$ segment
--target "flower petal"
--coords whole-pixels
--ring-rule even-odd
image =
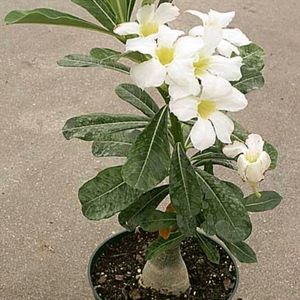
[[[238,47],[250,44],[251,42],[248,38],[240,29],[236,28],[232,29],[224,29],[223,32],[223,38],[233,44]]]
[[[162,65],[160,63],[157,59],[152,59],[150,60],[137,65],[133,66],[130,73],[133,80],[136,84],[138,86],[143,89],[150,87],[157,87],[163,84],[166,76],[166,68]]]
[[[198,36],[202,37],[204,34],[204,27],[200,25],[200,26],[193,27],[189,32],[189,35],[195,37],[200,37]]]
[[[237,141],[234,141],[233,144],[226,145],[223,149],[223,153],[228,157],[230,158],[234,158],[239,155],[239,154],[244,153],[247,151],[247,148],[245,144],[241,142]]]
[[[159,24],[162,25],[166,23],[170,22],[176,19],[179,15],[179,9],[175,6],[170,3],[162,3],[157,9],[154,14],[154,16],[153,20]]]
[[[139,24],[136,22],[127,22],[120,24],[114,29],[114,33],[118,34],[119,35],[139,34]]]
[[[161,25],[163,26],[160,26],[158,37],[158,43],[159,47],[166,47],[171,48],[173,47],[175,42],[178,38],[180,36],[184,34],[184,32],[179,30],[174,30],[169,27],[165,25]]]
[[[197,105],[197,101],[195,97],[185,97],[187,98],[183,98],[175,100],[171,100],[169,104],[170,110],[171,112],[175,114],[180,121],[187,121],[197,117],[197,110],[196,112]]]
[[[228,26],[231,22],[235,16],[235,12],[234,11],[225,13],[218,12],[214,10],[210,10],[209,15],[212,18],[223,28]]]
[[[201,50],[204,45],[202,38],[198,37],[185,36],[180,38],[179,38],[175,45],[175,57],[181,59],[185,59],[189,57],[194,57]]]
[[[263,152],[264,142],[261,136],[257,134],[250,134],[245,142],[249,149],[249,151],[259,153]]]
[[[232,53],[234,53],[238,55],[240,54],[240,52],[238,48],[229,42],[223,39],[219,44],[218,43],[217,49],[219,53],[220,54],[226,57],[230,58],[232,55]]]
[[[231,143],[231,135],[233,132],[234,128],[234,124],[232,120],[223,113],[217,111],[212,114],[209,118],[213,124],[217,136],[220,141],[224,143]]]
[[[209,15],[195,10],[187,10],[186,12],[198,17],[202,20],[203,24],[206,24],[207,23],[209,19]]]
[[[258,161],[249,164],[246,170],[246,173],[245,173],[247,181],[251,182],[249,183],[254,183],[259,182],[264,179],[264,175],[263,168],[261,161],[257,160]]]
[[[191,131],[190,135],[193,146],[197,149],[202,151],[214,145],[216,138],[215,132],[211,123],[209,120],[205,120],[201,118],[198,118],[198,119],[195,123]]]
[[[169,93],[170,95],[174,100],[186,97],[191,95],[195,96],[199,95],[201,91],[201,87],[199,81],[195,78],[191,78],[191,79],[185,86],[181,83],[174,82],[169,76],[167,76],[166,81],[167,84],[169,84]]]
[[[137,13],[137,19],[140,24],[144,24],[150,22],[152,22],[154,17],[155,9],[155,5],[153,4],[151,5],[145,5],[140,8]]]
[[[127,40],[126,47],[126,51],[137,51],[144,54],[150,54],[151,56],[155,56],[157,45],[154,39],[150,37],[137,37],[139,38],[135,38]]]
[[[246,175],[246,171],[248,167],[249,163],[244,154],[243,154],[239,156],[237,161],[238,173],[241,177],[242,179],[246,181],[247,180]]]
[[[260,154],[259,159],[262,165],[263,171],[264,172],[268,170],[270,168],[271,164],[271,159],[268,153],[264,151]]]
[[[209,67],[209,71],[213,74],[221,77],[229,81],[238,81],[242,76],[241,70],[242,62],[242,57],[238,56],[232,58],[228,58],[218,55],[213,55],[210,60],[211,62]]]

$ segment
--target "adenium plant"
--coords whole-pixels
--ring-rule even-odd
[[[245,241],[250,235],[252,228],[249,213],[269,210],[277,206],[281,200],[280,195],[272,191],[259,191],[258,183],[263,180],[266,172],[276,167],[277,150],[257,134],[251,134],[228,116],[227,112],[235,112],[245,109],[248,103],[245,94],[263,86],[264,50],[249,40],[241,30],[229,27],[235,12],[223,13],[212,10],[207,14],[192,10],[184,13],[194,15],[198,25],[186,33],[167,25],[179,16],[179,9],[169,1],[142,1],[135,18],[132,13],[137,4],[135,0],[71,0],[88,11],[99,22],[93,23],[69,14],[46,8],[23,11],[12,11],[6,17],[6,24],[34,23],[73,26],[109,35],[124,44],[124,52],[103,48],[93,48],[88,55],[70,54],[57,63],[65,67],[101,67],[128,74],[128,82],[117,86],[115,92],[122,99],[133,106],[143,114],[118,114],[96,113],[78,116],[68,120],[63,128],[63,133],[66,139],[76,138],[92,142],[92,153],[97,157],[117,156],[126,158],[123,165],[111,167],[99,172],[97,176],[86,183],[78,190],[84,216],[91,220],[101,220],[119,213],[119,223],[129,231],[139,227],[146,231],[159,233],[156,241],[149,246],[146,253],[147,262],[141,277],[141,284],[166,293],[179,294],[189,288],[189,277],[179,250],[180,243],[191,236],[197,238],[199,245],[212,263],[219,263],[219,253],[208,237],[212,236],[222,242],[239,261],[246,263],[256,262],[255,253]],[[213,171],[216,165],[231,169],[253,188],[253,194],[245,197],[241,189],[234,184],[218,178]],[[147,92],[145,88],[156,88],[165,103],[161,108]],[[157,207],[166,199],[168,206],[163,211]],[[129,67],[125,61],[132,61]]]

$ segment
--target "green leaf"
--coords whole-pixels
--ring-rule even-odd
[[[224,241],[224,242],[226,246],[235,257],[242,263],[256,263],[257,261],[256,255],[252,248],[244,242],[235,243],[231,243]]]
[[[243,46],[239,48],[240,52],[240,55],[243,59],[243,66],[241,67],[242,77],[238,82],[233,82],[233,86],[235,87],[245,94],[253,90],[260,88],[264,85],[264,80],[263,76],[261,72],[264,67],[264,56],[265,54],[262,48],[255,44],[251,44],[249,45]]]
[[[127,161],[123,167],[122,174],[126,182],[134,188],[144,191],[148,191],[154,187],[167,177],[170,160],[170,149],[168,137],[168,108],[166,105],[158,112],[146,128],[139,136],[131,148],[128,157]]]
[[[176,213],[172,212],[163,212],[158,210],[154,210],[150,212],[149,212],[146,218],[140,219],[140,223],[139,224],[143,230],[151,232],[159,231],[158,230],[171,227],[176,225]]]
[[[197,233],[197,239],[201,247],[201,248],[208,259],[211,262],[215,264],[219,264],[220,262],[220,254],[215,244],[212,242],[206,237],[198,232]]]
[[[19,10],[11,11],[5,18],[6,24],[42,24],[59,25],[77,27],[86,29],[99,31],[103,33],[112,34],[102,27],[67,13],[62,12],[51,9],[45,8],[39,8],[32,10]]]
[[[206,164],[211,163],[214,165],[219,165],[232,169],[236,169],[236,165],[234,160],[227,157],[222,153],[220,151],[219,153],[215,152],[199,152],[192,157],[193,165],[196,167],[205,166]]]
[[[248,137],[249,133],[246,129],[243,128],[240,124],[235,121],[234,122],[235,127],[232,136],[233,140],[237,140],[241,142],[245,142]],[[265,141],[264,147],[264,151],[266,151],[269,155],[271,159],[271,164],[270,169],[275,169],[277,164],[278,156],[278,152],[274,146],[266,142]]]
[[[119,215],[119,223],[124,227],[129,230],[133,230],[135,228],[140,224],[143,219],[147,219],[149,212],[157,208],[157,207],[165,198],[169,192],[169,188],[168,184],[163,186],[160,186],[144,194],[136,201],[124,210],[121,211]]]
[[[146,260],[149,260],[154,258],[161,253],[169,249],[174,247],[174,248],[179,246],[184,239],[185,237],[179,232],[174,232],[176,233],[171,233],[169,239],[165,240],[161,237],[160,237],[156,240],[150,244],[146,251]]]
[[[163,3],[169,3],[167,2],[171,3],[174,1],[172,0],[160,0],[159,3],[159,5]]]
[[[142,6],[146,5],[150,5],[155,3],[156,0],[142,0]]]
[[[196,222],[194,217],[199,213],[202,205],[203,194],[197,180],[197,177],[189,159],[183,149],[179,142],[176,147],[173,153],[171,164],[170,173],[170,193],[172,205],[173,205],[179,215],[177,221],[181,231],[188,235],[193,235],[196,227]]]
[[[136,86],[131,84],[122,84],[117,87],[115,91],[118,96],[123,100],[129,103],[141,111],[146,115],[150,117],[153,117],[159,110],[159,108],[152,98],[149,95],[149,94],[144,91]]]
[[[117,61],[122,55],[122,53],[108,48],[94,48],[90,51],[90,55],[95,58],[101,61],[101,62],[108,61]]]
[[[87,141],[94,141],[99,139],[105,134],[110,134],[127,130],[145,127],[148,123],[148,119],[144,117],[140,116],[132,115],[116,115],[101,113],[92,113],[94,114],[84,115],[80,116],[69,119],[64,126],[62,131],[66,139],[78,138]]]
[[[213,176],[198,168],[197,173],[199,182],[205,194],[206,205],[203,212],[205,217],[204,230],[207,231],[205,227],[211,228],[213,222],[217,234],[226,240],[233,243],[245,240],[251,233],[252,227],[250,219],[246,210],[242,202],[241,196],[233,191],[232,188],[225,183]]]
[[[127,21],[130,21],[131,17],[136,1],[137,0],[127,0]]]
[[[104,135],[98,138],[99,140],[93,142],[92,148],[92,152],[94,156],[99,157],[103,157],[114,156],[123,157],[127,156],[130,148],[140,133],[137,129],[133,131],[125,131],[117,133],[112,134]]]
[[[247,197],[243,200],[243,202],[248,212],[262,212],[274,209],[276,207],[281,203],[282,197],[277,193],[273,191],[267,191],[263,192],[260,192],[261,196],[259,199],[255,194],[253,194]]]
[[[106,28],[111,31],[116,27],[117,23],[116,17],[109,3],[109,1],[105,0],[70,0],[74,3],[80,6],[86,10],[93,16]]]
[[[222,181],[227,184],[227,186],[231,188],[233,192],[237,194],[240,198],[244,198],[244,194],[243,192],[238,186],[231,182],[226,181]]]
[[[121,63],[115,61],[109,60],[98,59],[89,55],[73,54],[66,56],[62,59],[58,61],[58,65],[64,67],[101,67],[121,72],[122,73],[129,74],[130,68],[125,65]]]
[[[94,178],[83,185],[79,191],[79,198],[82,205],[83,214],[90,220],[99,220],[110,217],[116,213],[127,207],[132,203],[140,196],[140,192],[132,188],[125,183],[121,175],[121,166],[114,167],[103,170]]]

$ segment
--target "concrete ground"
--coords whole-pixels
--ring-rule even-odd
[[[81,184],[109,165],[117,163],[115,159],[95,159],[91,154],[89,144],[79,141],[66,142],[60,131],[65,121],[70,117],[84,113],[100,111],[121,113],[133,111],[129,106],[118,100],[112,91],[116,85],[129,79],[112,71],[97,69],[63,69],[56,66],[56,60],[69,53],[87,53],[91,47],[116,47],[117,43],[110,38],[91,32],[71,28],[19,25],[6,27],[1,20],[0,31],[0,126],[1,141],[0,154],[0,216],[1,220],[0,271],[0,300],[32,299],[37,300],[70,299],[74,300],[93,299],[86,278],[86,268],[89,257],[97,244],[119,228],[115,219],[94,223],[86,220],[81,214],[77,191]],[[239,120],[253,132],[258,132],[278,147],[281,154],[277,171],[269,173],[263,185],[263,189],[274,189],[284,195],[284,203],[272,212],[253,215],[254,231],[250,243],[257,252],[259,264],[241,266],[241,281],[238,296],[244,300],[295,300],[300,298],[298,279],[300,274],[299,265],[299,223],[300,203],[298,198],[299,190],[299,119],[300,103],[297,97],[299,90],[300,0],[229,0],[225,1],[211,0],[194,1],[190,0],[176,0],[177,4],[184,10],[190,8],[206,11],[211,7],[221,11],[235,10],[237,14],[234,24],[246,31],[251,39],[264,47],[267,53],[266,84],[264,90],[249,94],[249,107],[237,115]],[[49,1],[35,0],[0,0],[0,19],[13,9],[26,9],[47,6],[87,17],[85,12],[68,1],[54,0]],[[177,24],[185,28],[197,23],[195,18],[185,15],[178,20]]]

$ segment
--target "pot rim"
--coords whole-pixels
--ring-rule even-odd
[[[113,235],[112,235],[99,244],[93,252],[92,255],[89,260],[88,265],[87,271],[88,279],[90,286],[93,292],[94,296],[96,300],[106,300],[102,298],[101,298],[96,291],[93,284],[91,275],[92,271],[92,266],[94,265],[94,261],[97,256],[98,259],[97,255],[100,249],[105,246],[108,242],[110,242],[115,239],[117,239],[124,235],[129,234],[134,234],[134,231],[131,231],[123,230]],[[240,276],[239,275],[239,269],[236,261],[232,254],[230,253],[224,244],[220,241],[212,237],[206,236],[210,239],[216,243],[225,250],[225,251],[231,259],[235,267],[236,273],[236,277],[235,286],[228,300],[232,300],[236,293],[238,289]]]

